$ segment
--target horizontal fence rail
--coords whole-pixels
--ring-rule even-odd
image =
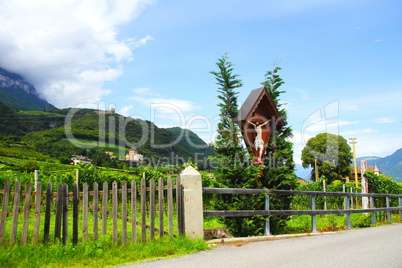
[[[169,177],[165,184],[163,179],[147,181],[143,179],[138,183],[134,180],[130,182],[123,181],[110,183],[106,182],[101,185],[95,182],[93,185],[83,184],[80,192],[78,184],[74,184],[71,190],[66,184],[57,184],[57,191],[53,191],[52,183],[43,186],[39,181],[33,188],[30,182],[24,188],[18,180],[15,184],[15,188],[11,189],[9,181],[5,182],[4,189],[0,189],[1,202],[0,223],[0,245],[7,244],[47,243],[59,241],[65,245],[70,239],[74,245],[80,241],[86,242],[90,239],[94,241],[98,240],[100,235],[110,235],[115,243],[126,244],[130,239],[133,244],[138,241],[145,242],[149,239],[154,241],[156,232],[160,236],[182,234],[183,229],[181,217],[182,211],[181,202],[175,202],[182,199],[180,181],[179,176],[175,186]]]
[[[211,188],[203,187],[203,193],[208,194],[258,194],[281,195],[293,195],[316,196],[334,196],[343,197],[347,196],[352,197],[383,197],[398,198],[402,198],[402,194],[392,194],[370,193],[359,193],[337,192],[329,192],[307,191],[280,190],[259,189],[239,188]]]
[[[346,219],[347,229],[351,229],[350,218],[350,214],[357,213],[372,213],[372,224],[375,225],[375,212],[387,212],[388,221],[391,222],[391,211],[400,211],[400,218],[402,221],[402,194],[361,193],[335,192],[300,191],[286,190],[252,189],[228,188],[209,188],[203,187],[203,194],[262,194],[266,195],[265,209],[261,210],[245,210],[229,211],[225,210],[219,211],[203,211],[204,217],[250,217],[258,215],[265,216],[275,216],[308,215],[312,216],[312,231],[316,233],[316,215],[341,214],[346,214]],[[311,210],[269,210],[269,195],[278,195],[293,196],[297,195],[306,196],[310,196],[310,202]],[[345,197],[345,209],[316,210],[315,196],[320,196]],[[351,197],[366,197],[370,198],[371,208],[357,209],[350,209],[350,203]],[[374,198],[386,198],[386,207],[376,208],[374,206]],[[389,198],[399,198],[399,206],[395,207],[390,206]],[[266,233],[269,234],[269,219],[266,222]]]

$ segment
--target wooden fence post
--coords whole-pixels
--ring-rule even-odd
[[[153,241],[155,236],[155,181],[156,180],[152,179],[150,181],[150,240]]]
[[[94,182],[93,187],[93,240],[96,241],[98,240],[98,226],[99,204],[99,192],[98,183],[96,182]]]
[[[88,193],[88,185],[89,184],[85,183],[83,185],[83,196],[82,219],[82,225],[83,223],[82,230],[82,237],[84,242],[87,242],[88,240],[88,206],[89,202]]]
[[[52,183],[48,183],[47,187],[46,198],[45,216],[44,229],[44,243],[47,243],[49,239],[50,227],[50,221],[52,202],[52,198],[53,192],[52,187]]]
[[[141,205],[141,242],[145,243],[146,241],[146,187],[145,174],[142,175],[144,176],[143,179],[141,181],[141,186],[140,184],[141,190],[141,197],[140,195],[141,201],[140,199]]]
[[[176,180],[176,210],[177,216],[178,234],[180,235],[184,235],[184,224],[183,205],[183,200],[182,189],[181,178],[179,175]]]
[[[76,169],[76,173],[75,184],[77,184],[78,186],[79,182],[79,172],[80,174],[79,169]]]
[[[56,239],[60,239],[61,237],[61,228],[62,210],[62,199],[63,197],[62,192],[62,183],[58,184],[57,193],[56,209],[55,224],[54,238],[56,243]]]
[[[30,209],[31,190],[31,184],[29,181],[26,186],[25,194],[24,213],[23,229],[22,238],[22,244],[25,245],[26,245],[28,233],[28,228]]]
[[[204,237],[203,224],[203,211],[202,188],[202,183],[201,174],[191,166],[188,166],[180,175],[181,182],[183,190],[183,200],[184,222],[184,232],[187,237],[194,239],[201,239]],[[180,200],[176,201],[180,203]]]
[[[173,178],[169,177],[167,182],[168,186],[167,194],[168,210],[168,231],[169,235],[172,235],[173,233],[173,194],[172,179]]]
[[[127,181],[123,181],[122,184],[122,245],[125,245],[127,241]]]
[[[68,198],[69,200],[68,186],[67,184],[63,184],[62,191],[63,199],[63,216],[62,235],[63,235],[62,240],[63,245],[66,245],[68,238]]]
[[[10,190],[10,183],[8,180],[5,182],[4,189],[2,205],[2,211],[0,225],[0,245],[3,245],[4,241],[4,236],[6,224],[7,217],[8,211],[8,205]]]
[[[33,244],[36,245],[38,243],[39,237],[40,217],[41,209],[41,202],[42,186],[41,182],[38,182],[36,186],[35,205],[35,218],[34,227],[33,240]]]
[[[117,226],[118,208],[118,195],[117,182],[115,181],[113,181],[112,186],[112,206],[113,224],[113,241],[116,245],[117,243]]]
[[[39,181],[38,174],[38,170],[34,170],[34,190],[36,193],[37,189],[37,185]]]
[[[164,183],[163,178],[159,178],[158,185],[158,198],[159,216],[159,228],[160,238],[162,238],[164,234]]]
[[[78,243],[78,223],[79,205],[79,201],[78,184],[74,184],[73,187],[73,240],[72,238],[74,246],[75,245]]]
[[[18,224],[19,208],[20,196],[21,186],[21,182],[19,181],[17,181],[15,185],[15,191],[14,198],[13,209],[12,228],[10,238],[10,245],[14,244],[15,242],[17,231]]]
[[[316,215],[311,215],[311,224],[312,232],[315,233],[316,231]],[[310,198],[311,206],[311,210],[315,211],[316,209],[315,196],[311,196]]]
[[[132,231],[132,235],[131,239],[132,243],[136,243],[137,241],[137,229],[136,225],[137,219],[137,195],[136,182],[137,181],[133,180],[131,182],[131,216],[132,220],[131,224]]]
[[[107,220],[108,214],[107,216],[108,202],[108,183],[106,180],[103,184],[102,197],[102,235],[106,235],[107,231]]]

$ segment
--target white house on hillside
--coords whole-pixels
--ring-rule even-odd
[[[73,155],[72,154],[71,159],[73,162],[72,164],[77,165],[77,163],[81,163],[90,164],[92,163],[92,160],[84,156],[80,155]]]

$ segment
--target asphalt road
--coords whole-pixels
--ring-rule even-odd
[[[188,255],[184,257],[147,262],[121,267],[150,267],[154,268],[163,267],[185,268],[198,267],[267,267],[378,267],[402,267],[402,224],[393,224],[391,225],[354,230],[340,233],[316,236],[310,236],[272,241],[256,242],[241,246],[221,246],[211,250]]]

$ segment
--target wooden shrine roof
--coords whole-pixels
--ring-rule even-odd
[[[240,122],[248,120],[257,112],[261,115],[265,117],[267,120],[273,117],[277,120],[277,126],[284,126],[285,124],[284,119],[279,119],[280,115],[270,95],[264,86],[251,91],[249,95],[241,107],[238,114],[234,120],[240,123]]]

